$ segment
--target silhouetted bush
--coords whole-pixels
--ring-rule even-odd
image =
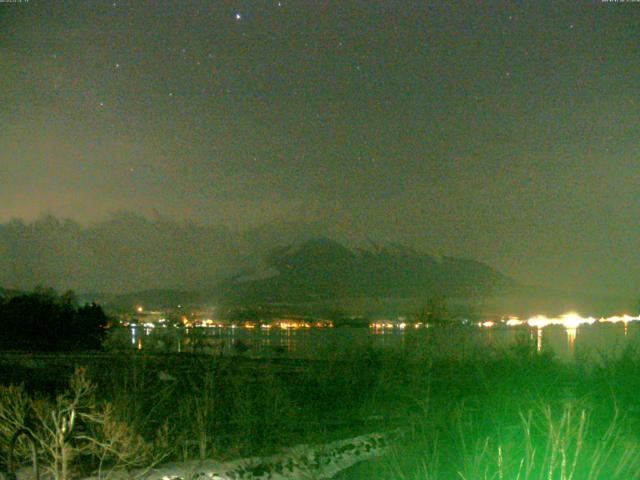
[[[58,296],[53,290],[39,290],[26,294],[22,294],[6,299],[0,298],[0,349],[42,351],[87,350],[100,349],[107,322],[107,318],[101,307],[95,304],[79,306],[72,291]]]

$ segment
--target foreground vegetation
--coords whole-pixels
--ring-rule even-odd
[[[302,442],[317,443],[367,432],[400,428],[403,434],[391,453],[376,462],[364,463],[343,474],[343,478],[457,479],[627,479],[640,477],[640,411],[636,395],[640,387],[640,354],[630,350],[618,358],[592,362],[590,366],[562,364],[523,340],[507,350],[491,350],[472,357],[434,361],[406,350],[382,351],[366,349],[318,362],[265,361],[211,356],[119,354],[68,357],[58,363],[54,357],[35,363],[36,357],[5,356],[1,362],[14,364],[0,391],[0,448],[5,462],[11,436],[19,428],[27,428],[37,440],[41,463],[59,480],[94,474],[105,477],[116,471],[148,466],[161,461],[265,455]],[[25,465],[31,463],[27,442],[20,441],[16,450],[18,460]],[[30,379],[26,384],[9,386],[21,377]],[[76,363],[87,367],[79,369],[59,367]]]

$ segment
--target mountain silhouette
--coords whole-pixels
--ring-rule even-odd
[[[516,286],[514,281],[483,263],[472,260],[454,257],[435,258],[399,244],[373,245],[367,248],[349,248],[334,240],[326,238],[318,238],[299,244],[273,249],[265,260],[263,267],[235,277],[224,284],[223,291],[227,298],[245,301],[271,301],[275,302],[306,301],[329,298],[369,296],[382,297],[421,297],[435,294],[456,297],[474,297],[498,294]]]

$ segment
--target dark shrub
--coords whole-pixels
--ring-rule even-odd
[[[87,350],[100,348],[107,323],[107,317],[100,306],[93,304],[79,306],[71,292],[60,296],[51,291],[38,291],[15,296],[9,299],[0,299],[0,348],[8,349],[39,351]]]

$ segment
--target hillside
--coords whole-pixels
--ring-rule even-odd
[[[475,297],[493,295],[506,291],[515,285],[514,281],[481,262],[453,257],[435,258],[398,244],[351,249],[333,240],[322,238],[308,241],[301,244],[275,249],[266,259],[263,267],[234,278],[223,285],[224,294],[227,298],[242,301],[262,301],[283,302],[366,296],[403,298],[439,294],[454,297]]]

